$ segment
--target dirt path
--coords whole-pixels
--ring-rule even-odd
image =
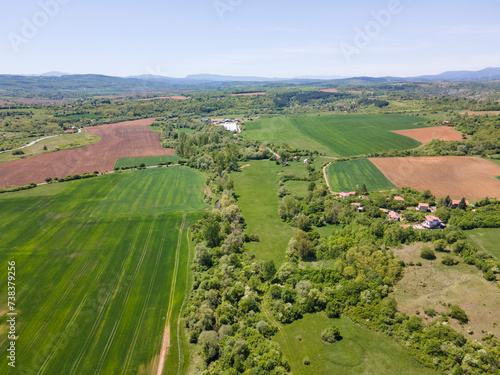
[[[329,182],[327,175],[327,168],[332,164],[330,161],[330,163],[323,167],[323,175],[326,182],[328,188],[331,193],[331,194],[335,194],[335,193],[332,189]]]
[[[58,135],[43,137],[33,141],[23,146],[10,150],[8,150],[0,151],[0,155],[2,153],[9,152],[15,150],[23,149],[31,146],[35,144],[40,141],[51,138],[57,137],[62,135],[63,134],[58,134]]]
[[[279,161],[280,157],[278,154],[268,147],[267,148],[276,158],[277,161],[278,159]]]
[[[169,351],[171,345],[170,340],[170,323],[172,315],[174,302],[176,284],[180,259],[180,254],[182,242],[182,234],[186,219],[186,215],[184,213],[182,223],[179,229],[178,241],[177,243],[175,259],[175,264],[173,272],[172,281],[170,291],[169,305],[166,317],[166,324],[163,338],[162,343],[162,348],[160,354],[159,364],[157,370],[157,375],[162,375],[164,367]]]

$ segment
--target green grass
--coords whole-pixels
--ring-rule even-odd
[[[163,128],[162,130],[162,127],[155,125],[149,125],[149,129],[150,127],[151,131],[156,132],[162,132]]]
[[[190,134],[195,132],[195,130],[194,129],[186,128],[177,128],[176,130],[178,134],[184,134],[182,133]]]
[[[311,183],[308,181],[286,181],[285,186],[289,189],[292,194],[293,195],[304,196],[307,194],[309,185]]]
[[[176,211],[194,211],[206,208],[202,194],[204,182],[203,175],[186,167],[171,167],[167,168],[157,168],[134,172],[124,172],[124,178],[119,181],[100,202],[91,215],[93,217],[115,215],[127,215],[133,213],[147,214]],[[142,172],[143,176],[137,178]]]
[[[479,251],[484,251],[490,254],[494,257],[500,262],[500,248],[498,245],[500,238],[500,229],[496,228],[490,229],[482,228],[468,231],[464,231],[470,241],[477,247]]]
[[[118,159],[114,167],[114,168],[129,167],[135,167],[141,165],[142,162],[147,166],[156,166],[160,163],[164,163],[169,162],[176,163],[180,159],[176,156],[154,156],[150,157],[146,157],[124,158]]]
[[[349,375],[353,374],[394,375],[425,375],[436,374],[433,370],[423,367],[409,356],[399,345],[387,337],[356,325],[349,318],[329,319],[324,315],[320,313],[306,315],[303,319],[286,326],[276,335],[275,339],[281,346],[291,366],[291,370],[294,375],[306,375],[310,374],[325,375],[336,374]],[[339,328],[343,339],[335,343],[331,344],[322,341],[321,336],[322,330],[333,324]],[[310,365],[303,365],[304,357],[309,357]]]
[[[246,233],[251,234],[257,234],[260,238],[260,242],[249,243],[246,247],[249,253],[254,254],[258,259],[273,260],[277,267],[284,261],[286,246],[296,230],[282,221],[278,213],[278,207],[281,200],[277,194],[279,187],[276,173],[283,169],[274,163],[267,161],[254,161],[240,172],[230,175],[234,181],[235,192],[238,197],[238,203],[247,224]]]
[[[374,191],[394,189],[395,187],[369,159],[356,159],[344,162],[332,163],[327,169],[327,174],[332,190],[338,192],[355,190],[365,184],[368,190]]]
[[[127,373],[151,373],[156,368],[167,316],[170,320],[171,346],[165,369],[176,368],[178,359],[177,330],[178,315],[185,294],[189,259],[187,228],[204,214],[201,189],[204,177],[196,172],[176,167],[111,174],[90,179],[64,183],[60,191],[46,194],[55,184],[34,189],[31,196],[13,194],[0,201],[0,265],[0,279],[7,280],[7,261],[15,261],[17,293],[16,310],[19,314],[16,329],[20,338],[17,342],[17,368],[9,372],[6,355],[0,358],[0,366],[6,374],[25,373],[69,374],[115,373],[117,368]],[[0,350],[6,353],[7,335],[0,336]],[[0,294],[0,306],[7,306],[7,296],[5,288]],[[99,218],[89,216],[101,206]],[[6,332],[6,321],[1,321],[0,332]],[[171,192],[165,193],[158,191],[157,185]],[[188,190],[193,198],[186,199],[183,195]],[[156,199],[162,199],[162,207],[156,207]],[[178,207],[179,212],[170,212],[172,206]],[[132,204],[133,199],[139,201],[140,205]],[[116,212],[124,206],[126,212]],[[195,208],[199,211],[186,212]]]
[[[335,116],[295,117],[266,119],[249,122],[245,124],[247,130],[243,133],[244,137],[280,145],[285,144],[302,149],[308,149],[317,150],[326,155],[333,156],[337,155],[346,157],[363,154],[387,151],[393,149],[410,149],[418,147],[420,143],[410,138],[391,132],[397,130],[420,128],[415,123],[426,120],[422,118],[399,115],[337,115]]]

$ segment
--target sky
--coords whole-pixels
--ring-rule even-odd
[[[478,70],[488,67],[500,67],[500,23],[498,19],[500,4],[498,0],[467,1],[460,0],[358,0],[354,2],[331,0],[119,0],[25,0],[3,2],[0,17],[0,74],[40,74],[51,70],[74,74],[103,74],[117,76],[152,74],[174,77],[205,73],[228,75],[272,77],[400,76],[404,77],[439,73],[451,70]]]

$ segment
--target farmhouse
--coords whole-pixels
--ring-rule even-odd
[[[454,209],[458,207],[461,201],[462,200],[452,200],[452,208]],[[466,199],[465,202],[466,206],[469,206],[470,205],[468,201]]]
[[[437,229],[441,228],[442,224],[442,221],[436,216],[426,216],[425,219],[426,219],[422,225],[424,228],[431,229]]]
[[[340,198],[347,199],[352,196],[354,196],[357,194],[354,192],[350,192],[346,193],[342,192],[339,194]]]
[[[418,208],[417,206],[417,211],[420,211],[429,212],[430,208],[428,203],[419,203]]]
[[[363,210],[363,206],[362,208],[361,203],[351,203],[351,205],[357,207],[358,212],[362,212]]]
[[[403,202],[406,200],[402,197],[400,196],[396,196],[395,195],[394,200],[401,202]]]
[[[394,211],[390,211],[389,214],[389,219],[392,220],[400,221],[400,215]]]

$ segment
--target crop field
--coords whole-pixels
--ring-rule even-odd
[[[70,374],[117,373],[128,374],[156,374],[161,354],[167,354],[165,368],[176,369],[182,344],[177,335],[177,319],[185,292],[190,251],[186,229],[205,212],[200,187],[194,188],[196,181],[203,183],[203,177],[196,178],[188,176],[183,167],[174,167],[112,174],[91,179],[44,186],[33,189],[30,196],[3,195],[0,199],[0,265],[14,260],[16,264],[17,359],[17,368],[7,373]],[[162,208],[155,205],[158,185],[180,191],[162,194]],[[0,336],[0,351],[7,352],[7,334]],[[7,306],[6,290],[0,293],[0,306]],[[164,332],[170,332],[170,348],[163,345]],[[63,184],[63,189],[44,194],[44,190]],[[6,355],[0,358],[0,368],[8,369]],[[7,279],[7,267],[1,267],[0,278]],[[183,193],[191,189],[192,198],[183,201]],[[5,332],[7,326],[4,320],[0,326],[0,332]],[[133,199],[141,200],[141,207],[130,203]],[[137,197],[139,186],[144,194]],[[116,211],[125,205],[126,212]],[[95,211],[99,211],[99,216],[90,216]]]
[[[418,129],[398,130],[393,132],[416,140],[424,144],[429,142],[434,139],[445,141],[458,141],[462,140],[462,133],[451,128],[447,126],[437,126],[439,127],[434,127]]]
[[[479,228],[481,229],[476,229],[465,232],[469,240],[477,247],[479,251],[483,251],[489,253],[499,261],[500,261],[500,248],[498,244],[500,237],[500,228]]]
[[[166,162],[176,163],[179,159],[178,157],[171,155],[167,155],[163,156],[140,157],[132,158],[126,158],[118,159],[114,167],[114,168],[129,167],[139,166],[142,162],[146,167],[151,166],[156,166],[160,163],[168,163]]]
[[[349,318],[329,319],[322,313],[305,315],[303,319],[286,326],[276,335],[275,339],[281,346],[291,366],[291,370],[294,375],[322,374],[326,375],[335,374],[349,375],[353,374],[416,375],[430,375],[436,373],[432,370],[424,367],[411,358],[400,346],[389,338],[354,324]],[[321,331],[332,325],[337,326],[340,330],[343,339],[333,344],[326,343],[321,338]],[[311,362],[308,366],[303,363],[306,358]]]
[[[44,182],[45,178],[63,177],[76,174],[111,171],[119,158],[150,156],[157,156],[172,155],[175,150],[162,148],[159,141],[161,134],[157,132],[152,132],[148,127],[155,119],[138,120],[86,128],[89,133],[100,137],[102,141],[80,148],[53,152],[28,158],[0,164],[0,187],[5,187],[25,185],[31,182],[38,183]]]
[[[393,149],[410,149],[418,147],[421,143],[413,139],[394,133],[395,130],[414,129],[423,127],[414,124],[419,121],[423,121],[426,119],[399,115],[339,115],[335,116],[303,117],[288,117],[259,120],[245,123],[246,130],[242,136],[279,145],[284,144],[302,149],[308,149],[317,150],[325,155],[346,157],[363,154],[386,151]]]
[[[277,194],[279,187],[277,173],[283,168],[274,163],[267,161],[254,161],[247,167],[231,176],[234,181],[235,192],[238,198],[238,202],[247,225],[246,233],[251,234],[257,234],[260,238],[260,242],[253,242],[246,245],[247,251],[260,259],[267,260],[272,259],[278,267],[284,261],[287,244],[294,233],[295,229],[282,221],[278,213],[278,207],[281,201]]]
[[[486,197],[495,198],[500,198],[500,181],[495,177],[500,176],[500,167],[488,160],[472,157],[464,157],[453,156],[449,157],[436,157],[378,158],[369,160],[397,187],[408,186],[421,192],[429,188],[434,196],[443,197],[448,195],[453,199],[459,199],[463,197],[470,199],[481,199]]]
[[[412,316],[418,310],[425,323],[433,320],[424,313],[424,309],[433,308],[438,312],[449,313],[448,303],[460,306],[466,313],[469,319],[468,323],[462,326],[455,319],[450,319],[449,323],[451,327],[467,336],[471,336],[468,332],[469,327],[473,329],[472,337],[479,340],[484,336],[483,332],[491,332],[497,336],[500,334],[500,328],[498,324],[500,320],[500,291],[496,284],[485,280],[481,271],[475,267],[461,262],[457,265],[449,267],[441,263],[442,258],[448,254],[441,252],[436,252],[437,259],[431,261],[420,258],[420,252],[422,247],[429,244],[418,243],[411,245],[406,245],[394,251],[395,255],[407,263],[414,263],[421,262],[422,266],[410,266],[405,268],[403,277],[395,286],[392,295],[398,303],[398,310],[403,311]],[[461,260],[456,255],[454,259]]]
[[[376,191],[393,189],[395,187],[378,169],[369,159],[356,159],[354,160],[330,164],[327,170],[327,176],[332,190],[339,192],[353,191],[365,184],[369,191]]]

